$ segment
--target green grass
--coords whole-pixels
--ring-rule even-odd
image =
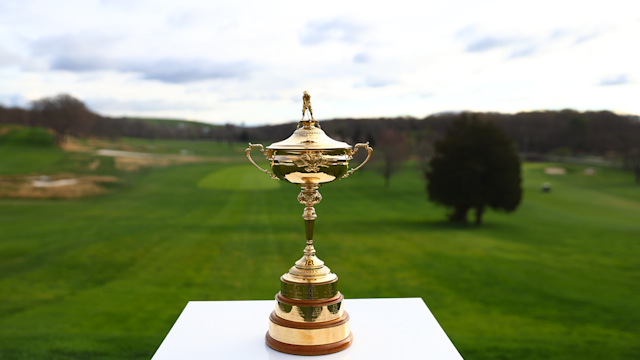
[[[510,215],[489,212],[482,227],[459,227],[443,222],[445,210],[427,202],[423,183],[415,169],[409,168],[392,179],[390,189],[383,188],[384,180],[374,171],[363,171],[320,189],[324,199],[317,205],[316,244],[318,254],[341,278],[341,290],[347,298],[395,297],[422,297],[465,359],[627,359],[640,357],[640,260],[640,187],[633,185],[632,174],[604,168],[591,177],[580,174],[583,167],[571,166],[568,176],[543,175],[544,164],[527,164],[524,168],[525,198],[518,211]],[[279,277],[300,257],[304,244],[302,206],[295,200],[299,190],[290,184],[268,185],[268,177],[246,163],[202,164],[143,171],[134,175],[133,184],[107,196],[67,201],[0,200],[0,359],[149,359],[189,300],[271,299],[279,289]],[[194,143],[209,155],[234,156],[241,162],[243,154],[222,144]],[[544,195],[538,189],[543,181],[552,182],[553,192]],[[251,190],[251,172],[265,177]]]
[[[255,170],[256,168],[248,166],[246,164],[226,168],[215,171],[204,177],[197,184],[199,188],[222,190],[242,191],[261,190],[276,189],[280,187],[281,182],[275,181],[263,173]]]

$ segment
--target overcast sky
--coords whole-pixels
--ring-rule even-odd
[[[576,1],[492,1],[485,0],[407,1],[337,1],[177,1],[139,0],[65,1],[0,0],[0,104],[7,106],[27,106],[30,100],[66,92],[86,102],[91,109],[105,115],[181,118],[216,123],[230,123],[251,125],[292,121],[300,118],[302,90],[310,91],[316,119],[342,117],[425,116],[436,112],[465,110],[510,112],[543,109],[611,110],[622,113],[640,114],[640,0]]]

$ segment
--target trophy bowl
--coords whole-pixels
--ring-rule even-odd
[[[313,242],[314,221],[317,217],[314,206],[323,199],[317,189],[322,185],[347,177],[364,165],[370,159],[373,150],[368,143],[352,145],[329,138],[313,118],[309,94],[305,91],[303,95],[303,103],[302,118],[293,134],[287,139],[272,144],[265,149],[261,144],[250,144],[246,151],[247,157],[252,164],[272,178],[296,185],[302,188],[297,200],[305,206],[302,216],[305,224],[306,242],[302,257],[280,278],[281,290],[276,296],[276,307],[269,317],[269,330],[266,335],[266,343],[275,350],[296,355],[319,355],[337,352],[348,348],[353,340],[349,325],[349,316],[342,305],[344,297],[338,290],[338,277],[317,257]],[[254,146],[258,148],[270,163],[271,171],[260,168],[253,160],[250,153]],[[365,148],[368,152],[367,158],[357,167],[349,169],[349,162],[360,148]],[[310,119],[305,120],[305,114],[308,110]]]
[[[368,144],[357,144],[353,147],[347,143],[334,140],[327,136],[316,121],[302,121],[288,139],[268,145],[266,152],[261,144],[249,144],[247,155],[250,161],[261,170],[274,178],[297,185],[302,188],[312,186],[319,186],[348,176],[366,163],[370,158],[372,151]],[[253,147],[258,147],[271,163],[272,174],[267,170],[261,168],[250,158],[250,152]],[[356,168],[349,170],[349,162],[360,147],[365,147],[369,152],[368,157]]]

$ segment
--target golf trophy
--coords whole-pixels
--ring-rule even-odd
[[[370,159],[373,149],[367,144],[357,144],[353,147],[346,143],[334,140],[327,136],[313,116],[309,94],[306,90],[303,95],[302,119],[293,134],[287,139],[272,144],[265,149],[261,144],[250,144],[245,153],[252,164],[272,178],[294,184],[300,187],[301,191],[297,198],[299,202],[305,206],[302,216],[305,224],[306,242],[302,257],[287,273],[280,277],[281,288],[275,299],[275,309],[269,317],[269,329],[266,335],[267,345],[280,352],[298,355],[320,355],[334,353],[348,348],[353,340],[349,324],[349,317],[342,304],[344,297],[338,290],[338,277],[317,257],[313,242],[314,222],[317,216],[314,207],[323,198],[318,191],[319,186],[347,177],[366,163]],[[257,146],[270,163],[271,171],[260,168],[251,158],[250,151]],[[365,148],[368,152],[367,158],[357,167],[349,169],[348,163],[359,148]],[[309,116],[305,121],[307,111]]]

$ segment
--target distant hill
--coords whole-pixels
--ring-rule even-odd
[[[219,128],[223,126],[187,120],[181,119],[148,118],[127,117],[128,120],[139,121],[143,121],[155,125],[161,125],[168,126],[180,129],[191,129],[214,128]]]

